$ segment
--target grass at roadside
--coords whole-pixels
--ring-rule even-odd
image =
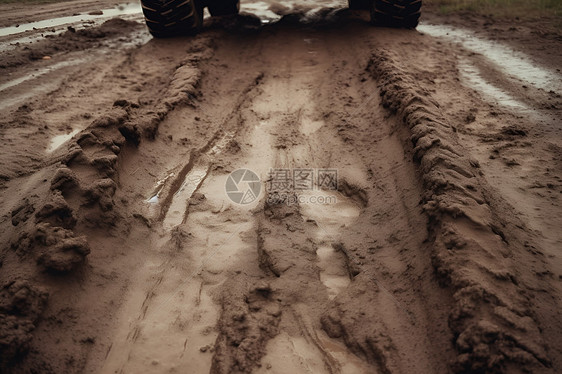
[[[525,18],[554,17],[562,20],[562,0],[423,0],[425,5],[434,6],[438,8],[440,13],[447,15],[448,14],[466,11],[482,14],[506,18]]]

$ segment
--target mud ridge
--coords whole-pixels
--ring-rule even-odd
[[[526,251],[522,242],[515,239],[526,235],[528,231],[521,222],[519,232],[496,211],[505,203],[487,184],[476,161],[468,159],[456,134],[456,127],[441,114],[438,103],[404,71],[391,53],[383,50],[371,59],[368,69],[378,81],[383,106],[401,118],[410,131],[414,154],[423,182],[423,208],[429,219],[428,228],[434,272],[439,284],[451,292],[454,302],[449,314],[449,325],[458,357],[450,364],[454,372],[532,372],[550,367],[549,348],[541,335],[541,321],[533,308],[530,292],[535,287],[548,289],[525,264],[534,262],[544,268],[544,261]]]
[[[315,302],[321,305],[328,299],[323,286],[319,280],[319,271],[315,264],[315,244],[307,239],[306,226],[312,227],[313,223],[306,223],[300,214],[298,206],[265,203],[256,209],[257,223],[257,248],[260,267],[265,274],[261,279],[250,279],[241,274],[229,281],[229,287],[223,291],[229,296],[224,298],[218,326],[220,331],[216,341],[211,373],[251,372],[259,365],[266,352],[266,344],[283,330],[282,318],[292,318],[284,313],[295,314],[291,307],[305,300],[311,303]],[[306,278],[306,287],[300,285],[301,280]],[[307,333],[302,329],[301,334]]]
[[[197,63],[211,54],[208,44],[204,41],[199,45],[195,42],[183,61],[175,70],[162,98],[154,105],[143,106],[124,99],[118,101],[70,141],[65,150],[61,150],[46,163],[49,167],[37,173],[44,177],[32,194],[23,198],[21,202],[11,213],[13,231],[9,248],[3,249],[2,260],[4,269],[7,265],[19,267],[15,280],[2,285],[2,304],[0,308],[0,319],[6,322],[0,332],[0,341],[5,343],[11,348],[0,350],[0,369],[11,370],[21,362],[29,348],[35,326],[47,304],[49,290],[37,289],[32,282],[39,274],[59,278],[76,272],[83,268],[90,250],[87,236],[80,233],[87,229],[102,230],[111,235],[122,222],[121,210],[114,198],[119,185],[120,163],[127,147],[137,148],[142,139],[153,139],[157,134],[158,126],[171,110],[182,105],[188,105],[197,95],[197,88],[201,73]],[[16,306],[17,302],[36,305],[33,316],[29,316],[30,311]]]

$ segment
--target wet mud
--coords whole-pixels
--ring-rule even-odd
[[[533,63],[527,53],[449,25],[423,24],[417,31],[372,28],[365,13],[344,9],[345,4],[287,5],[251,1],[242,16],[208,20],[197,36],[152,40],[143,25],[134,20],[112,19],[99,25],[57,33],[26,46],[16,46],[1,57],[0,155],[0,371],[8,373],[166,373],[170,372],[249,373],[557,373],[562,368],[560,299],[562,274],[560,201],[562,189],[559,71]],[[283,171],[298,172],[300,177],[281,187],[274,179]]]

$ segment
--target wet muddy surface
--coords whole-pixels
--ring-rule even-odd
[[[528,56],[505,45],[497,42],[487,40],[477,36],[470,31],[443,25],[436,25],[422,24],[417,30],[435,37],[440,37],[462,45],[465,48],[475,53],[481,54],[492,62],[500,69],[509,76],[521,82],[525,82],[538,88],[548,91],[562,92],[562,75],[558,72],[542,67],[534,61]]]
[[[466,61],[461,61],[459,64],[459,69],[464,83],[469,87],[479,92],[491,101],[495,102],[499,105],[517,111],[532,112],[531,108],[508,93],[489,82],[483,77],[481,72],[478,67]]]
[[[18,24],[13,26],[0,28],[0,37],[3,37],[23,33],[40,29],[52,29],[59,26],[70,25],[78,23],[87,23],[91,25],[101,24],[105,20],[115,17],[125,18],[125,16],[134,15],[139,16],[142,12],[141,4],[133,3],[125,3],[108,9],[104,9],[87,13],[70,16],[48,19],[34,22]]]
[[[458,25],[423,23],[415,31],[371,27],[366,13],[346,10],[346,2],[300,2],[248,1],[242,4],[243,17],[206,20],[201,34],[161,40],[152,39],[140,21],[139,5],[80,0],[71,13],[56,4],[41,5],[27,15],[5,4],[0,40],[4,52],[0,62],[0,237],[0,371],[59,373],[422,373],[515,372],[557,373],[562,366],[560,351],[562,276],[560,199],[562,195],[561,76],[541,55]]]

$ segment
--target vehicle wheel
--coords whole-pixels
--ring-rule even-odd
[[[374,25],[379,26],[409,28],[414,28],[418,25],[421,11],[422,0],[372,0],[371,5],[371,21]]]
[[[371,0],[348,0],[348,5],[349,9],[356,10],[369,10],[370,6]]]
[[[151,34],[156,38],[184,35],[196,32],[201,29],[203,22],[203,10],[200,0],[141,0],[142,9],[145,17],[146,24]]]
[[[208,4],[209,13],[213,16],[221,16],[238,14],[239,12],[240,3],[239,0],[208,0],[207,6]]]

